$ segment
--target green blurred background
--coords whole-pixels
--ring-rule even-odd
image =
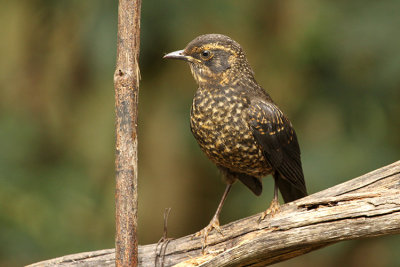
[[[144,0],[142,6],[140,110],[139,123],[139,244],[156,243],[161,236],[164,208],[172,207],[169,222],[169,236],[178,237],[192,233],[204,227],[212,217],[224,188],[215,166],[202,154],[189,129],[189,109],[196,86],[186,63],[162,60],[164,53],[184,48],[192,38],[205,33],[222,33],[230,36],[242,45],[255,72],[258,82],[263,85],[292,121],[296,129],[302,150],[303,165],[309,192],[314,193],[400,159],[400,33],[399,0],[379,1],[198,1],[166,1]],[[114,100],[113,77],[116,49],[117,15],[117,1],[71,0],[21,0],[4,2],[0,11],[1,37],[0,54],[0,266],[16,266],[68,254],[114,247]],[[400,240],[398,235],[364,240],[344,242],[277,265],[282,266],[400,266],[398,251]],[[242,185],[235,185],[220,216],[222,224],[266,210],[272,197],[272,179],[265,178],[263,196],[256,197]]]

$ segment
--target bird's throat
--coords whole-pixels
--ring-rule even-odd
[[[208,87],[212,85],[217,86],[225,86],[228,84],[235,84],[235,79],[232,80],[233,76],[229,75],[229,71],[222,72],[217,74],[204,67],[199,67],[194,64],[190,63],[189,66],[190,66],[191,72],[195,80],[199,86],[206,85]]]

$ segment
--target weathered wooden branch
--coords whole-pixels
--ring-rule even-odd
[[[115,101],[116,123],[116,146],[115,171],[116,186],[115,197],[116,213],[115,260],[116,266],[127,266],[136,267],[138,263],[137,218],[137,164],[138,160],[137,155],[137,125],[138,105],[139,83],[139,68],[138,64],[140,40],[140,14],[141,0],[119,0],[118,15],[118,25],[117,48],[116,67],[114,75]]]
[[[208,239],[207,253],[203,255],[201,251],[201,242],[199,238],[184,237],[159,244],[152,244],[139,247],[139,266],[162,266],[161,261],[166,266],[263,266],[289,259],[337,242],[345,240],[356,239],[400,233],[400,161],[397,162],[341,184],[288,204],[282,206],[281,212],[258,223],[259,214],[227,224],[222,227],[223,236],[218,233],[212,232]],[[114,249],[74,254],[34,264],[30,266],[55,266],[67,264],[71,266],[114,266]],[[165,250],[165,256],[158,255]]]

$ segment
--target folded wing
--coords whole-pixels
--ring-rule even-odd
[[[301,163],[300,150],[296,134],[290,122],[278,107],[272,103],[259,100],[252,103],[248,110],[249,120],[249,125],[256,140],[261,147],[265,158],[274,171],[274,176],[285,202],[289,202],[307,195],[306,187]]]

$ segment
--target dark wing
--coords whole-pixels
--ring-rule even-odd
[[[300,150],[296,134],[290,122],[278,107],[272,103],[261,101],[257,101],[252,103],[248,110],[249,122],[253,134],[256,140],[263,149],[263,153],[267,161],[275,172],[274,176],[285,202],[288,202],[306,196],[307,194],[301,162],[300,155]]]

